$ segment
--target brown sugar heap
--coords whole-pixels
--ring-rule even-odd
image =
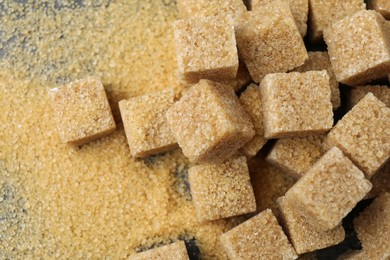
[[[0,89],[0,205],[2,219],[0,231],[0,259],[94,259],[124,259],[143,249],[147,249],[163,242],[194,239],[204,259],[226,259],[226,255],[219,244],[219,236],[232,227],[235,220],[219,220],[212,223],[199,223],[196,218],[194,208],[189,196],[184,196],[177,187],[186,187],[185,179],[188,162],[179,150],[142,160],[131,157],[124,130],[119,118],[118,101],[173,87],[176,93],[183,89],[176,81],[177,66],[172,23],[178,17],[174,1],[156,1],[152,0],[136,1],[87,1],[35,1],[31,6],[19,1],[3,1],[0,18],[2,24],[0,42]],[[62,143],[55,126],[53,113],[47,94],[48,89],[88,76],[95,75],[102,78],[118,129],[108,136],[85,144],[79,148]]]
[[[296,222],[289,222],[291,231],[297,229],[295,223],[304,223],[306,228],[299,230],[313,237],[313,243],[309,243],[296,232],[295,241],[291,246],[281,226],[283,217],[277,206],[276,200],[282,196],[288,197],[295,180],[283,171],[268,164],[264,158],[274,140],[265,145],[253,138],[256,133],[261,138],[263,102],[256,97],[251,101],[251,93],[259,94],[253,86],[233,93],[251,82],[251,78],[236,56],[233,66],[227,66],[229,73],[218,73],[222,83],[199,80],[219,89],[213,92],[206,88],[190,89],[177,79],[178,64],[176,55],[173,23],[178,17],[175,1],[137,0],[81,0],[77,1],[4,1],[0,4],[0,139],[0,259],[124,259],[140,257],[175,258],[176,253],[184,259],[195,256],[204,259],[235,259],[242,255],[241,249],[256,259],[263,254],[266,258],[283,257],[289,259],[298,258],[296,252],[310,251],[337,243],[343,236],[339,215],[337,225],[326,231],[308,228],[307,224],[318,226],[313,217],[321,213],[326,217],[334,208],[344,216],[365,192],[354,197],[354,187],[369,186],[365,181],[353,183],[354,178],[349,179],[351,194],[339,189],[341,196]],[[247,14],[241,0],[187,1],[188,5],[206,7],[188,14],[198,20],[214,19],[214,24],[226,27],[228,16],[233,16],[229,26],[231,44],[235,38],[233,26],[243,26],[238,16],[248,17],[246,31],[247,48],[253,42],[255,46],[270,47],[267,54],[277,54],[264,59],[254,47],[247,64],[260,57],[269,62],[262,69],[279,65],[283,72],[294,70],[308,57],[298,30],[292,2],[278,1]],[[55,115],[47,92],[55,87],[86,78],[90,75],[101,78],[107,111],[110,111],[110,122],[118,127],[109,135],[93,140],[80,146],[68,145],[62,141],[54,124]],[[173,96],[182,98],[176,105],[190,117],[201,118],[196,127],[184,127],[168,134],[165,113],[173,103]],[[188,143],[196,148],[204,145],[212,147],[190,163],[180,149],[171,150],[181,137],[181,145],[203,130],[204,136]],[[202,206],[215,203],[205,212],[220,211],[212,221],[198,221],[197,212]],[[134,145],[127,145],[127,137],[135,137],[137,130],[147,132],[137,137],[148,141],[134,154]],[[321,185],[305,185],[305,189],[319,190],[324,183],[336,189],[342,180],[323,177],[319,181]],[[368,250],[367,242],[359,257],[370,257],[387,246],[386,242],[378,243],[380,250]],[[318,103],[327,102],[326,115],[332,114],[331,94],[327,93]],[[141,107],[126,109],[119,100],[136,101]],[[138,126],[130,130],[127,115],[130,110],[136,112],[130,117],[136,119]],[[246,165],[243,146],[251,141],[254,146],[245,156],[253,158]],[[378,186],[376,191],[365,196],[381,196],[387,187]],[[215,43],[210,54],[223,52],[223,47]],[[371,179],[378,182],[387,175],[380,175],[383,166]],[[306,114],[320,113],[311,103]],[[263,26],[262,37],[250,34]],[[318,164],[323,165],[321,158],[307,173],[315,171]],[[182,118],[177,116],[170,125],[175,127]],[[301,214],[306,210],[300,205],[293,208]],[[313,252],[299,257],[309,259],[316,256]],[[167,98],[155,98],[168,89]],[[202,201],[195,195],[203,192],[206,198]],[[72,119],[83,119],[82,114],[75,113]],[[297,97],[303,107],[306,96]],[[250,16],[260,12],[264,17]],[[219,33],[210,40],[218,41]],[[215,18],[204,18],[215,13]],[[195,179],[202,184],[197,187]],[[257,19],[265,23],[256,24]],[[260,43],[264,38],[268,44]],[[350,199],[355,203],[344,203]]]

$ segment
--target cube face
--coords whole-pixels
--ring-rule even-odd
[[[286,1],[289,5],[293,16],[300,33],[303,38],[306,35],[307,31],[308,9],[309,11],[309,0],[284,0],[282,1]],[[257,10],[255,9],[260,8],[264,5],[269,3],[273,3],[276,1],[272,0],[251,0],[252,10]]]
[[[303,176],[326,151],[323,147],[323,142],[325,141],[326,135],[318,135],[316,136],[311,136],[299,138],[300,137],[292,138],[285,138],[277,140],[274,146],[270,152],[267,157],[267,161],[285,172],[298,179]]]
[[[337,148],[335,147],[330,150],[319,160],[312,167],[286,194],[286,199],[295,203],[305,215],[309,223],[320,231],[324,231],[332,229],[339,225],[341,221],[369,191],[372,186],[370,182],[364,178],[364,174]]]
[[[49,97],[54,114],[58,130],[62,141],[76,145],[80,145],[108,134],[115,130],[116,127],[107,98],[103,85],[100,79],[90,77],[88,78],[74,81],[66,85],[49,90]]]
[[[184,241],[178,241],[180,242],[175,242],[168,245],[163,246],[143,252],[130,256],[129,260],[140,260],[161,259],[189,260],[189,258],[186,247]]]
[[[221,242],[230,260],[231,259],[295,259],[298,257],[283,231],[279,225],[276,218],[272,213],[272,211],[268,209],[255,216],[236,227],[225,233],[220,238]]]
[[[235,79],[238,68],[238,58],[234,31],[233,20],[228,18],[222,20],[215,17],[199,17],[191,19],[174,21],[174,33],[177,55],[179,78],[184,84],[195,84],[201,79],[207,79],[217,81],[222,81]]]
[[[348,91],[348,107],[350,110],[354,106],[370,92],[388,107],[390,107],[390,88],[384,84],[383,86],[379,85],[367,86],[369,85],[366,86],[359,86],[352,88],[351,87]]]
[[[183,19],[187,19],[192,17],[215,16],[223,16],[230,15],[235,18],[239,17],[242,13],[246,12],[246,8],[242,0],[215,0],[211,1],[207,0],[177,0],[177,7],[179,11],[180,15]]]
[[[341,224],[333,229],[326,231],[317,231],[316,228],[306,221],[304,216],[300,214],[295,205],[282,197],[278,201],[279,207],[281,214],[284,226],[287,231],[288,236],[297,253],[302,254],[335,245],[339,243],[344,240],[345,236],[345,232]]]
[[[263,146],[267,141],[264,137],[263,112],[262,110],[260,90],[257,85],[251,84],[240,96],[240,100],[244,108],[247,113],[252,119],[256,133],[253,139],[244,145],[240,150],[243,154],[249,158],[255,156],[257,153]]]
[[[241,18],[235,29],[236,33],[237,45],[240,56],[247,66],[253,80],[258,83],[263,79],[266,74],[278,72],[286,72],[303,64],[308,57],[307,52],[292,15],[288,4],[284,2],[265,4],[265,5],[253,11],[245,13]]]
[[[387,161],[390,155],[390,108],[378,100],[372,93],[368,93],[365,97],[346,114],[332,129],[329,133],[326,140],[326,147],[336,146],[342,150],[344,154],[348,156],[365,174],[370,179],[376,171]]]
[[[378,12],[387,19],[389,20],[390,18],[390,2],[387,0],[372,0],[368,2],[368,5],[369,9],[372,9]]]
[[[386,77],[390,71],[390,45],[389,47],[390,24],[378,13],[374,11],[366,10],[358,12],[351,16],[332,24],[324,33],[324,38],[327,45],[330,58],[337,80],[347,85],[354,86],[366,83],[372,80]]]
[[[326,71],[311,71],[303,73],[294,72],[290,73],[282,73],[268,74],[261,83],[260,87],[262,99],[265,131],[265,138],[296,137],[323,133],[331,129],[333,122],[333,118],[332,105],[330,101],[330,96],[329,77]]]
[[[389,218],[390,220],[390,193],[385,193],[374,200],[372,204],[367,207],[354,221],[354,227],[356,231],[358,237],[361,242],[365,255],[369,257],[366,259],[388,259],[390,256],[390,244],[389,240],[390,226]]]
[[[326,52],[308,52],[308,60],[301,66],[293,70],[299,72],[305,72],[315,70],[325,70],[329,73],[330,78],[329,82],[331,91],[331,100],[334,110],[338,108],[341,104],[339,85],[337,81],[334,73],[331,64],[329,56]]]
[[[174,135],[171,132],[167,123],[165,115],[166,111],[174,104],[175,95],[172,89],[123,100],[119,102],[119,106],[125,130],[131,153],[134,157],[144,157],[159,153],[168,151],[176,147],[177,145]]]
[[[232,156],[240,148],[247,142],[251,140],[255,134],[252,121],[245,111],[236,95],[231,87],[207,80],[201,80],[200,82],[189,89],[178,102],[175,103],[167,112],[167,117],[170,128],[174,135],[185,156],[189,158],[191,162],[208,163],[220,163]]]
[[[189,170],[189,183],[198,221],[208,221],[235,216],[252,212],[256,210],[256,203],[252,187],[250,181],[248,169],[246,162],[246,157],[234,157],[220,164],[208,164],[192,166]]]
[[[250,172],[251,181],[254,191],[256,200],[257,208],[257,212],[260,212],[266,209],[271,209],[274,214],[278,217],[279,213],[277,202],[277,198],[284,196],[287,191],[296,183],[296,180],[283,172],[279,169],[267,163],[264,159],[258,156],[249,161],[248,165]]]
[[[362,10],[365,10],[366,7],[364,1],[365,0],[309,0],[310,4],[310,15],[309,13],[311,27],[310,38],[312,42],[317,42],[321,41],[325,29],[333,23],[344,18]]]

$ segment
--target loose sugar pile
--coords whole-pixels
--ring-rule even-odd
[[[178,17],[174,1],[30,1],[26,3],[6,1],[1,4],[1,11],[0,114],[0,259],[41,258],[81,259],[90,258],[124,258],[138,251],[181,238],[190,241],[194,240],[206,258],[224,258],[224,254],[217,244],[218,236],[234,224],[234,220],[223,220],[201,224],[197,222],[185,179],[187,175],[187,161],[179,151],[143,160],[131,158],[123,127],[119,124],[115,132],[107,137],[79,147],[63,144],[58,133],[47,93],[53,87],[90,75],[101,76],[117,122],[119,118],[117,104],[119,100],[171,87],[178,93],[182,87],[176,82],[176,62],[174,48],[172,22]]]
[[[345,259],[373,259],[390,257],[389,234],[390,201],[389,197],[390,117],[388,81],[382,79],[390,75],[390,23],[384,19],[390,11],[384,1],[371,0],[368,12],[362,0],[338,1],[302,0],[254,1],[229,0],[155,0],[43,1],[28,0],[0,2],[0,219],[0,259],[279,259],[326,259],[338,257]],[[310,51],[324,48],[326,43],[329,52]]]

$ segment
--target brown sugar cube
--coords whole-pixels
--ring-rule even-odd
[[[76,145],[80,145],[107,135],[114,131],[116,127],[104,88],[100,79],[90,77],[83,79],[74,81],[66,85],[56,88],[51,89],[48,94],[50,102],[54,112],[55,119],[60,136],[63,142],[65,142]]]
[[[290,10],[289,5],[285,2],[276,1],[265,5],[253,11],[243,14],[238,24],[235,29],[236,33],[237,45],[240,57],[244,61],[253,80],[258,83],[261,81],[266,74],[278,72],[286,72],[295,68],[303,64],[308,57],[302,38],[297,28]]]
[[[236,92],[238,91],[248,84],[252,81],[252,79],[249,73],[245,64],[241,61],[239,61],[239,65],[236,77],[234,80],[224,81],[220,82],[232,87]]]
[[[184,241],[178,241],[180,242],[175,242],[168,245],[163,246],[156,248],[143,252],[132,255],[129,259],[132,260],[141,260],[162,259],[166,259],[185,260],[189,260],[189,258],[186,247]]]
[[[368,3],[368,8],[374,10],[378,12],[384,17],[389,20],[390,18],[390,1],[388,0],[370,0]]]
[[[268,162],[294,177],[298,179],[304,175],[322,155],[326,152],[323,147],[323,143],[327,135],[317,135],[315,136],[302,137],[290,138],[284,138],[277,140],[275,144],[270,152],[266,158]]]
[[[326,29],[333,23],[362,10],[365,10],[366,6],[363,0],[309,0],[309,21],[311,26],[310,35],[310,40],[313,42],[318,42],[322,40],[323,34]]]
[[[230,217],[244,214],[256,211],[256,202],[251,184],[247,165],[245,157],[241,156],[239,157],[234,157],[220,164],[207,164],[197,165],[190,168],[188,174],[191,193],[198,221],[207,221]]]
[[[377,198],[354,220],[354,227],[363,249],[367,258],[365,259],[389,259],[390,257],[390,209],[390,193],[385,193]]]
[[[177,0],[177,7],[181,18],[186,19],[193,17],[212,16],[220,16],[218,17],[230,15],[237,19],[241,14],[246,12],[246,8],[242,0],[212,0],[214,1],[206,0]]]
[[[288,2],[293,16],[300,33],[302,37],[306,35],[307,31],[308,10],[309,8],[309,0],[283,0]],[[255,9],[260,8],[265,4],[269,3],[273,3],[276,1],[274,0],[251,0],[252,11],[253,10],[257,10]]]
[[[349,109],[353,109],[351,108],[356,105],[363,97],[370,92],[388,107],[390,107],[390,89],[388,86],[384,85],[374,85],[370,86],[366,85],[368,86],[358,86],[353,88],[349,88],[348,91],[348,97],[347,95],[348,100],[347,104]]]
[[[279,206],[282,218],[283,225],[291,242],[295,249],[298,254],[302,254],[335,245],[339,243],[344,240],[345,236],[345,232],[341,224],[333,229],[326,231],[317,231],[316,228],[306,221],[305,216],[300,214],[300,212],[296,208],[295,204],[287,200],[282,197],[278,201]]]
[[[279,212],[277,202],[277,198],[284,196],[287,191],[296,183],[296,180],[283,172],[279,169],[267,163],[263,157],[263,152],[261,151],[257,156],[248,161],[248,165],[252,186],[254,190],[256,200],[257,208],[257,212],[260,212],[268,208],[271,209],[276,216],[279,216]]]
[[[387,161],[390,155],[390,108],[378,100],[372,93],[369,93],[340,120],[336,124],[329,133],[325,142],[326,147],[337,146],[347,156],[366,174],[367,178],[371,178],[376,171]]]
[[[327,70],[328,74],[329,74],[330,78],[329,82],[331,91],[331,100],[334,110],[338,108],[341,104],[339,85],[334,74],[331,64],[329,56],[326,52],[308,52],[308,60],[301,66],[293,70],[299,72],[305,72],[315,70]]]
[[[347,85],[354,86],[367,83],[367,82],[387,76],[390,71],[390,46],[388,43],[390,39],[390,25],[379,13],[369,10],[365,10],[356,13],[337,22],[328,27],[324,34],[324,38],[328,48],[328,51],[337,80]]]
[[[319,231],[326,231],[334,228],[339,225],[341,221],[369,191],[373,185],[369,181],[365,179],[364,175],[336,146],[322,156],[313,166],[285,195],[286,199],[295,203],[297,208],[304,214],[308,222]]]
[[[220,240],[225,251],[230,259],[295,259],[298,257],[283,231],[276,218],[270,209],[268,209],[253,217],[236,227],[221,235]]]
[[[176,46],[179,78],[184,84],[192,84],[196,83],[201,79],[207,79],[217,81],[232,80],[236,78],[239,63],[238,58],[234,31],[233,20],[228,18],[222,20],[215,17],[198,17],[187,20],[177,20],[174,24],[174,37]]]
[[[173,90],[165,90],[158,92],[144,95],[120,101],[119,106],[125,131],[132,156],[137,157],[144,157],[168,151],[178,146],[177,145],[174,135],[170,132],[169,127],[166,121],[165,112],[174,104],[175,96]]]
[[[238,98],[235,94],[232,88],[222,84],[206,80],[201,80],[200,82],[189,89],[178,102],[175,103],[167,112],[167,117],[170,128],[183,152],[192,162],[212,162],[217,163],[222,162],[233,155],[240,148],[246,143],[252,139],[255,133],[251,119],[242,106]]]
[[[301,73],[296,72],[268,74],[261,82],[260,87],[262,100],[265,132],[265,138],[269,139],[271,138],[292,137],[305,136],[327,132],[333,126],[333,118],[332,105],[330,101],[330,97],[329,76],[325,70],[321,71],[312,71]]]
[[[371,184],[372,183],[373,187],[369,193],[366,197],[367,198],[372,198],[376,197],[381,194],[386,192],[390,192],[390,161],[388,161],[385,165],[378,170],[370,180]]]
[[[257,153],[263,146],[267,141],[264,137],[263,115],[262,111],[260,91],[257,85],[251,84],[240,96],[240,100],[245,110],[252,119],[255,129],[256,134],[255,134],[254,138],[243,146],[240,151],[249,158],[255,156]]]

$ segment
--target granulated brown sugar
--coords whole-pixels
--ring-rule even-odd
[[[1,14],[0,89],[0,195],[0,207],[1,217],[6,216],[0,227],[0,259],[57,258],[69,259],[104,258],[120,259],[159,243],[166,243],[171,240],[195,238],[204,258],[226,259],[218,242],[218,237],[232,226],[232,220],[222,220],[201,224],[196,220],[192,201],[180,193],[176,186],[185,187],[183,180],[174,176],[185,176],[187,160],[177,151],[143,160],[131,158],[122,124],[118,123],[118,130],[109,136],[77,148],[61,143],[46,93],[51,88],[88,75],[101,76],[117,120],[119,116],[117,104],[119,100],[171,87],[177,92],[182,88],[176,81],[176,69],[172,24],[177,17],[174,1],[123,1],[119,0],[114,2],[102,1],[88,1],[67,3],[31,1],[29,6],[15,1],[3,1]]]

